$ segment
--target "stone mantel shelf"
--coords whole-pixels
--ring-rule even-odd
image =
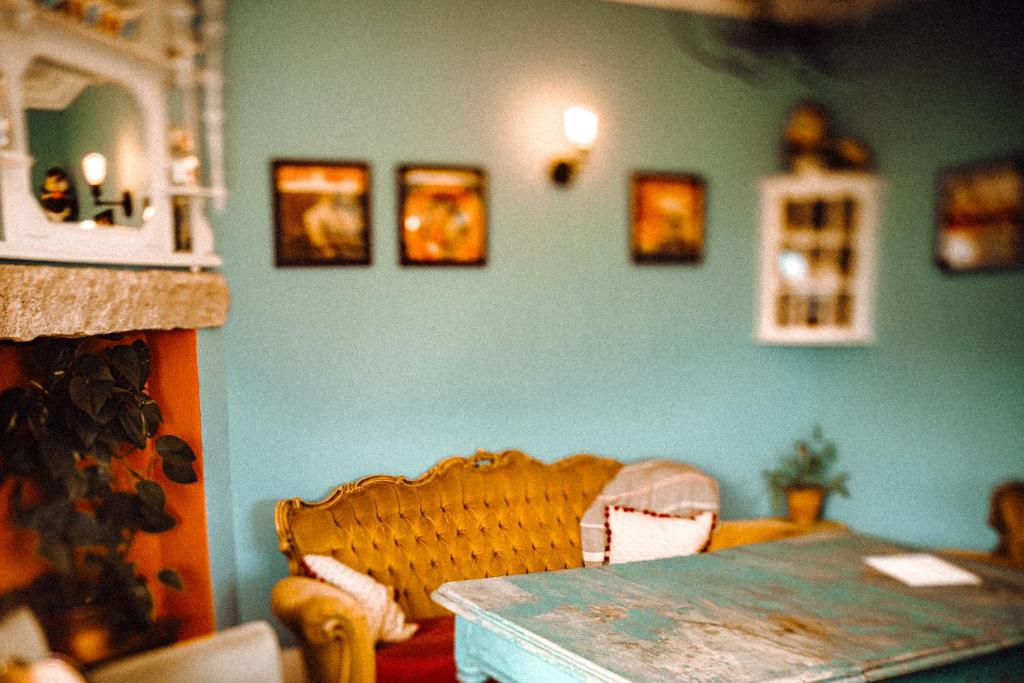
[[[192,329],[221,326],[226,320],[230,295],[224,277],[216,272],[191,272],[168,270],[139,270],[0,264],[0,340],[28,341],[43,336],[73,337],[151,329]]]

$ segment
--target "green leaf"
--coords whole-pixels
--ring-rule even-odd
[[[174,528],[178,524],[176,520],[164,511],[154,512],[144,509],[142,515],[139,526],[140,530],[149,533],[162,533]]]
[[[95,381],[114,382],[114,378],[109,368],[104,360],[100,355],[93,353],[83,355],[79,358],[72,369],[73,374]]]
[[[136,482],[135,490],[140,499],[145,506],[155,510],[162,511],[166,501],[166,496],[162,487],[156,482],[146,479]]]
[[[118,415],[118,422],[124,431],[127,441],[136,448],[140,449],[145,448],[147,438],[144,431],[143,417],[141,411],[125,406],[126,409]]]
[[[40,435],[38,443],[38,452],[42,458],[47,472],[49,472],[53,479],[61,480],[74,473],[76,466],[73,445],[59,434],[47,432]]]
[[[93,454],[96,460],[105,464],[109,464],[112,459],[116,455],[117,451],[118,442],[106,434],[100,434],[97,438],[93,445]]]
[[[121,409],[121,404],[117,401],[110,401],[108,400],[101,409],[94,417],[95,423],[99,425],[106,425],[116,418]]]
[[[164,510],[166,500],[163,488],[155,482],[148,480],[140,480],[136,485],[136,491],[142,504],[140,526],[141,530],[150,533],[161,533],[175,527],[178,522]]]
[[[139,363],[140,372],[139,377],[139,387],[144,386],[149,376],[151,363],[149,350],[145,342],[141,339],[134,342],[132,345]]]
[[[74,405],[84,412],[93,415],[91,399],[92,394],[89,390],[89,380],[84,377],[76,376],[71,381],[68,388],[70,397]]]
[[[179,484],[189,484],[197,482],[198,478],[196,472],[191,464],[183,464],[165,460],[163,461],[162,469],[166,476],[172,481]]]
[[[184,590],[184,584],[180,575],[175,571],[171,569],[163,569],[157,574],[157,578],[166,585],[180,592]]]
[[[141,409],[145,420],[147,437],[154,437],[162,421],[162,415],[158,405],[154,401],[150,400],[142,404]]]
[[[91,450],[99,432],[99,428],[91,418],[83,413],[76,411],[69,415],[68,421],[71,427],[80,441],[83,450],[87,451]]]
[[[91,515],[76,511],[72,516],[71,520],[68,526],[67,535],[68,541],[75,545],[89,545],[105,543],[108,539],[104,530]]]
[[[91,380],[81,376],[72,378],[68,388],[70,397],[74,405],[94,419],[98,416],[111,393],[113,383],[101,380]]]
[[[197,482],[198,478],[192,465],[196,457],[190,446],[183,440],[176,436],[170,435],[164,435],[156,440],[156,450],[163,459],[162,468],[166,476],[174,482],[181,484],[187,484]]]
[[[46,378],[57,372],[66,370],[74,355],[76,348],[80,342],[76,340],[56,339],[51,338],[41,340],[32,346],[32,357],[33,363]]]
[[[110,366],[114,369],[114,373],[134,389],[141,390],[143,385],[142,376],[142,369],[135,348],[128,345],[118,345],[106,351]]]
[[[105,498],[104,504],[97,511],[97,520],[109,530],[112,536],[120,536],[122,530],[128,530],[138,528],[142,520],[141,504],[138,498],[133,494],[122,492],[113,492]]]

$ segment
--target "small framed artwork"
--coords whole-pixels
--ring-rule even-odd
[[[630,239],[632,259],[637,263],[697,263],[703,259],[705,224],[705,183],[701,177],[693,174],[650,172],[636,172],[631,179],[631,206]]]
[[[397,174],[399,201],[399,243],[400,260],[403,265],[446,265],[479,266],[486,264],[487,245],[486,172],[480,168],[452,166],[407,165],[399,168]]]
[[[274,200],[276,266],[366,265],[371,262],[370,182],[369,166],[364,162],[297,160],[273,160],[272,165],[272,185]]]
[[[935,259],[939,267],[947,273],[1017,269],[1024,267],[1024,155],[1016,157],[948,169],[940,174],[938,185],[938,212],[935,245]]]

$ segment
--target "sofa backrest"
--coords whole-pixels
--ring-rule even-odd
[[[415,480],[380,474],[341,486],[321,502],[307,502],[296,498],[277,502],[275,520],[281,550],[289,560],[289,572],[300,575],[303,554],[327,554],[395,589],[395,598],[412,621],[449,613],[430,599],[431,591],[448,581],[582,567],[579,521],[584,511],[622,464],[611,459],[581,453],[547,465],[517,450],[494,454],[482,451],[473,456],[446,458]]]

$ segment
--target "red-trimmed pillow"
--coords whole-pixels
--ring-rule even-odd
[[[681,517],[623,506],[610,505],[605,508],[605,542],[604,564],[614,564],[696,554],[707,547],[715,521],[715,514],[707,510],[692,517]]]
[[[709,475],[694,466],[681,462],[665,460],[645,460],[624,465],[607,484],[587,509],[580,521],[580,538],[583,564],[588,567],[606,564],[605,547],[607,542],[605,523],[607,507],[613,505],[681,517],[693,517],[708,510],[717,516],[720,506],[718,483]]]

